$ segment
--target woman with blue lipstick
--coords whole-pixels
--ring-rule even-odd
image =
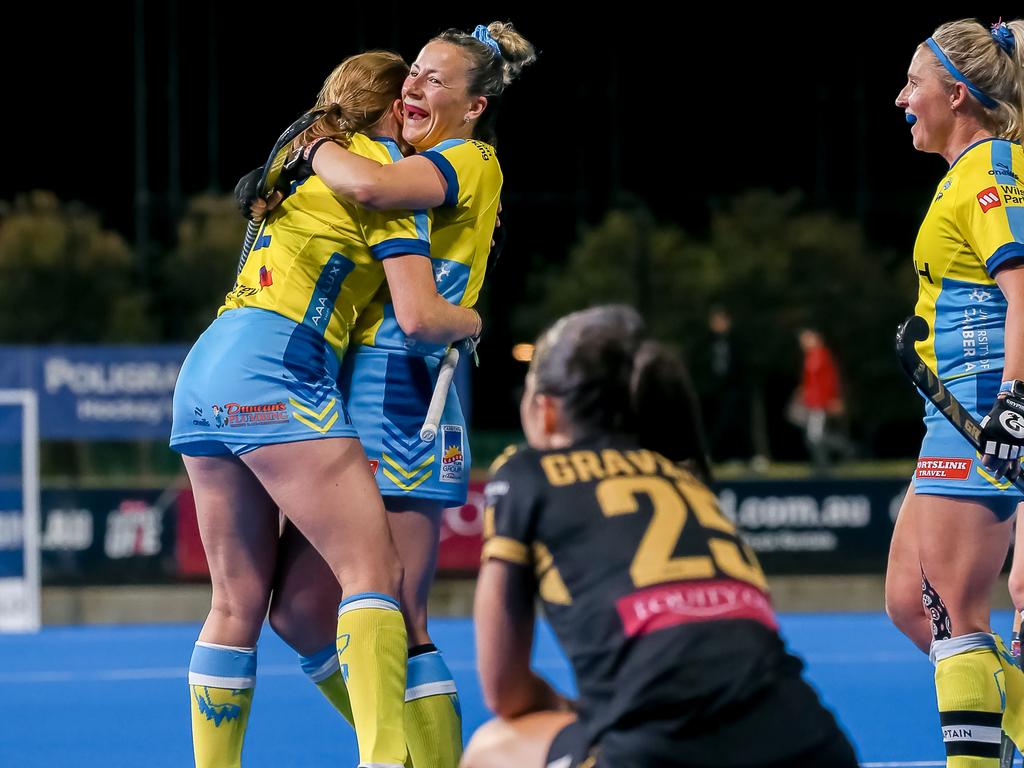
[[[1024,21],[1001,22],[988,29],[972,19],[943,24],[916,51],[895,104],[905,111],[915,150],[940,154],[950,166],[937,188],[914,247],[914,267],[920,278],[916,313],[928,321],[932,334],[917,346],[918,354],[983,425],[984,454],[977,454],[934,407],[926,403],[926,431],[914,480],[900,511],[891,544],[886,585],[886,608],[895,625],[932,658],[947,766],[997,767],[1001,727],[1019,746],[1024,736],[1024,676],[1007,658],[1001,639],[991,632],[988,600],[1008,550],[1012,515],[1021,497],[1004,477],[1024,450],[1024,247],[1024,150]]]

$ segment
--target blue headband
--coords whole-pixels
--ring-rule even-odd
[[[997,109],[998,103],[979,89],[963,75],[943,52],[936,42],[930,36],[926,41],[926,43],[941,63],[955,79],[965,85],[968,90],[981,104],[990,109]]]
[[[482,25],[478,25],[472,34],[472,37],[486,45],[493,50],[494,54],[500,57],[501,55],[501,50],[499,45],[491,36],[486,26]]]
[[[991,35],[1000,48],[1010,56],[1014,56],[1015,47],[1016,43],[1013,31],[1003,22],[1001,21],[992,25]]]

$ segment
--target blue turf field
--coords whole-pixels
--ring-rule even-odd
[[[36,636],[0,636],[0,766],[96,768],[110,766],[182,767],[192,764],[185,674],[198,625],[48,628]],[[855,742],[862,763],[871,766],[939,766],[944,764],[929,662],[879,614],[783,615],[781,624],[788,646],[807,662],[809,677]],[[293,653],[267,628],[260,645],[257,691],[246,744],[244,766],[338,767],[356,765],[354,742],[348,728],[300,673]],[[470,621],[462,619],[436,620],[431,624],[435,640],[445,653],[461,692],[467,737],[486,717],[473,667],[474,653]],[[559,687],[571,688],[567,664],[544,630],[535,654],[535,665]],[[997,613],[995,626],[1006,636],[1011,617]]]

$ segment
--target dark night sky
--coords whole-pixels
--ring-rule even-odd
[[[154,239],[170,244],[175,230],[163,212],[168,211],[171,47],[177,37],[181,156],[180,185],[184,197],[213,187],[230,191],[239,175],[260,163],[280,130],[311,104],[325,75],[345,56],[373,46],[395,49],[411,61],[427,38],[450,25],[467,29],[494,19],[510,19],[541,50],[541,59],[508,91],[499,128],[510,252],[559,260],[575,239],[579,222],[596,223],[619,193],[643,199],[659,217],[700,235],[715,205],[745,188],[802,189],[811,205],[862,218],[874,243],[908,254],[932,189],[945,169],[941,157],[913,152],[903,115],[893,104],[914,48],[941,22],[963,16],[963,7],[880,13],[831,7],[797,15],[778,5],[747,14],[709,4],[701,10],[656,10],[653,4],[614,6],[614,12],[571,12],[560,5],[456,4],[407,6],[381,0],[373,3],[325,4],[217,3],[212,15],[206,3],[145,2],[144,20],[148,174]],[[0,178],[0,201],[37,187],[100,210],[105,224],[133,238],[136,116],[134,35],[136,2],[60,8],[39,3],[21,19],[4,18],[5,162]],[[523,275],[505,271],[501,285],[489,287],[495,317],[529,300]],[[971,6],[986,24],[1011,8]],[[211,84],[215,89],[215,157],[209,152]]]
[[[215,75],[211,75],[209,48],[211,16],[204,3],[177,4],[182,191],[186,196],[216,184],[228,190],[241,173],[257,164],[281,128],[312,102],[322,78],[341,58],[365,47],[390,47],[412,60],[421,43],[444,26],[470,27],[493,18],[511,18],[542,52],[541,60],[509,91],[500,127],[500,154],[506,173],[506,196],[516,216],[543,220],[550,229],[573,228],[576,213],[593,222],[606,209],[615,188],[646,200],[660,217],[699,231],[713,202],[746,187],[802,188],[813,203],[852,215],[863,213],[875,239],[907,248],[930,189],[942,171],[942,160],[913,153],[901,114],[892,105],[914,46],[941,21],[958,16],[958,10],[853,16],[826,22],[823,15],[790,16],[785,10],[731,16],[708,11],[636,13],[574,14],[560,8],[507,5],[445,5],[446,11],[409,10],[397,3],[348,4],[353,10],[281,15],[281,4],[219,3],[214,14]],[[134,186],[134,3],[121,0],[99,10],[38,10],[8,27],[4,49],[5,100],[26,115],[47,115],[30,128],[6,110],[7,161],[0,177],[0,200],[31,188],[47,188],[101,210],[108,225],[131,235]],[[165,201],[168,181],[170,3],[146,2],[145,13],[149,179],[155,209]],[[217,84],[218,156],[212,169],[208,150],[210,82]]]

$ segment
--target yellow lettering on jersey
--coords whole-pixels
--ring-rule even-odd
[[[712,578],[715,574],[715,566],[711,557],[705,555],[672,557],[685,525],[687,508],[682,499],[668,480],[660,477],[645,478],[616,478],[603,481],[597,486],[596,495],[603,513],[609,517],[634,513],[640,510],[636,495],[645,494],[652,502],[652,518],[642,538],[630,567],[630,574],[634,584],[640,588],[669,581],[687,580]]]
[[[735,539],[733,526],[719,511],[713,494],[694,481],[672,483],[664,477],[622,477],[603,480],[596,486],[595,493],[603,514],[608,517],[639,512],[638,495],[642,494],[651,500],[652,512],[651,520],[641,539],[630,567],[630,575],[637,588],[673,581],[713,578],[717,571],[767,592],[766,580],[757,561],[749,547]],[[685,528],[688,508],[692,510],[699,526],[729,534],[729,539],[708,537],[709,555],[673,556]]]
[[[608,477],[613,477],[619,475],[636,475],[636,470],[622,455],[619,451],[612,449],[603,449],[601,455],[605,472]]]
[[[567,457],[563,454],[550,454],[545,456],[541,460],[541,465],[547,477],[549,483],[553,486],[563,486],[578,482],[575,473],[569,464]]]
[[[532,546],[535,566],[535,573],[538,583],[538,592],[542,600],[549,603],[561,605],[572,605],[571,596],[557,568],[554,564],[552,554],[542,542],[534,542]]]
[[[663,475],[674,479],[678,479],[686,477],[686,474],[674,463],[659,454],[654,454],[657,462]]]
[[[676,483],[677,488],[686,500],[701,526],[726,533],[735,534],[735,527],[721,512],[718,507],[717,499],[711,491],[702,485],[694,481],[681,480]]]
[[[494,536],[496,532],[495,513],[495,509],[493,505],[488,505],[485,509],[484,514],[482,535],[484,540],[486,540]]]
[[[648,475],[653,475],[657,469],[657,462],[653,453],[648,450],[636,450],[632,451],[627,451],[626,455],[630,462],[638,469],[641,474]]]
[[[592,451],[575,451],[570,454],[570,460],[578,476],[578,482],[585,482],[603,479],[605,476],[601,463],[596,454]]]

